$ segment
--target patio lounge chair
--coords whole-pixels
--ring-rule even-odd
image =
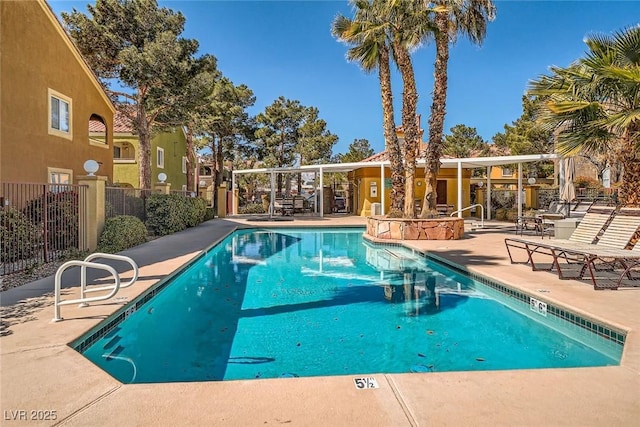
[[[630,256],[630,251],[625,249],[629,244],[640,228],[640,208],[621,208],[615,215],[595,244],[558,245],[551,250],[555,266],[560,279],[580,279],[584,277],[585,272],[589,270],[594,286],[597,289],[595,272],[597,268],[596,264],[605,265],[610,271],[622,258]],[[567,276],[563,271],[559,262],[560,258],[566,259],[567,264],[577,263],[581,267],[577,276]]]
[[[571,256],[580,257],[584,259],[583,265],[577,278],[582,278],[587,270],[595,289],[616,289],[621,286],[623,279],[635,280],[631,272],[640,266],[640,242],[636,241],[632,250],[624,249],[631,244],[632,238],[640,233],[640,208],[622,208],[613,220],[597,244],[589,246],[591,247],[565,251]],[[622,270],[618,276],[616,268],[618,264]],[[599,272],[606,272],[602,277]],[[559,265],[555,266],[560,269]]]
[[[592,208],[584,217],[568,239],[556,239],[546,243],[540,240],[535,240],[523,238],[506,238],[505,241],[506,248],[510,258],[510,263],[522,263],[514,261],[511,249],[524,249],[527,253],[527,260],[523,263],[531,264],[533,271],[540,269],[536,265],[533,258],[533,254],[543,254],[549,256],[554,257],[554,249],[561,246],[589,245],[593,243],[601,232],[605,225],[610,221],[615,209],[614,207],[597,206]],[[555,267],[555,261],[549,269],[550,270]]]
[[[612,271],[617,263],[626,267],[629,260],[640,260],[640,255],[637,256],[625,249],[629,244],[640,228],[640,209],[634,208],[623,208],[615,214],[596,244],[588,244],[583,242],[557,239],[552,243],[544,244],[536,244],[533,252],[528,248],[529,259],[535,269],[532,256],[534,252],[543,252],[552,256],[553,260],[550,270],[555,268],[560,279],[582,279],[588,270],[595,289],[602,289],[606,288],[597,280],[598,267],[606,266],[606,270]],[[566,260],[566,265],[576,265],[580,268],[578,274],[574,276],[567,275],[560,263],[560,259]],[[618,280],[618,286],[625,273],[623,273]],[[505,241],[508,251],[510,246]],[[618,288],[613,285],[609,288]]]
[[[586,263],[590,278],[596,290],[607,289],[618,289],[619,287],[640,286],[640,275],[635,276],[632,272],[640,267],[640,241],[638,241],[631,250],[624,249],[620,250],[598,251],[594,251],[591,253],[585,253]],[[615,269],[619,265],[621,269]]]

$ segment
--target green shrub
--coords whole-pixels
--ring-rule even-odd
[[[197,225],[205,220],[206,214],[206,203],[203,199],[186,197],[176,194],[165,195],[163,194],[153,194],[147,200],[147,220],[146,224],[149,231],[154,235],[161,236],[171,234]]]
[[[602,189],[603,187],[599,180],[589,177],[583,176],[579,176],[574,179],[574,184],[576,188],[587,188]]]
[[[146,242],[147,238],[147,230],[143,222],[136,217],[123,215],[107,219],[105,223],[104,229],[100,237],[97,250],[100,252],[113,253],[119,252],[124,250]]]
[[[196,226],[204,221],[206,216],[206,204],[205,200],[201,198],[190,197],[185,199],[187,209],[185,221],[187,227],[192,227]]]
[[[239,214],[260,214],[265,213],[265,209],[261,203],[251,203],[241,207],[240,206],[238,210]]]
[[[28,259],[33,257],[41,247],[42,243],[42,233],[40,228],[33,224],[27,216],[18,210],[12,207],[0,209],[0,259],[4,262],[12,262],[21,259]]]
[[[207,206],[205,210],[205,216],[204,221],[208,221],[213,219],[215,218],[214,211],[212,207]],[[206,206],[206,202],[205,200],[205,204]]]

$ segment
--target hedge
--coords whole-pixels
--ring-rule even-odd
[[[149,232],[157,236],[161,236],[171,234],[197,225],[205,220],[206,212],[206,202],[200,198],[190,198],[175,194],[163,195],[165,194],[153,194],[147,200],[147,220],[146,224]]]
[[[107,219],[98,244],[98,252],[114,253],[119,252],[138,245],[147,241],[147,230],[143,222],[139,218],[132,216],[122,215]]]

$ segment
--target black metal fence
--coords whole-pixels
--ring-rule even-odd
[[[147,218],[146,213],[146,203],[147,197],[151,195],[152,191],[148,189],[138,189],[122,187],[107,187],[105,190],[105,218],[109,218],[121,215],[127,215],[134,216],[145,222]]]
[[[86,203],[86,186],[60,184],[4,183],[0,183],[0,276],[23,271],[42,263],[47,263],[61,258],[70,250],[84,250],[86,246],[86,239],[83,233],[86,228],[86,215],[84,207]]]

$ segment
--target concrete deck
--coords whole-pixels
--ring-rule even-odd
[[[510,264],[503,241],[504,237],[514,235],[513,231],[497,228],[467,234],[463,240],[412,242],[413,247],[434,252],[473,271],[534,294],[543,287],[547,292],[539,296],[629,332],[621,364],[617,367],[412,374],[375,374],[380,389],[357,391],[350,376],[215,382],[123,385],[66,345],[140,293],[196,256],[201,250],[237,227],[254,226],[364,225],[364,218],[335,216],[329,218],[267,223],[242,220],[213,220],[189,230],[155,240],[125,252],[140,264],[140,278],[137,284],[120,292],[121,299],[81,309],[74,306],[62,306],[63,322],[53,323],[52,297],[53,279],[48,278],[0,294],[3,320],[10,323],[10,334],[0,338],[0,422],[3,426],[28,425],[101,426],[107,425],[200,426],[257,426],[285,424],[304,426],[458,426],[462,425],[487,426],[630,426],[640,424],[640,289],[621,289],[617,291],[595,291],[587,282],[558,280],[552,273],[531,271],[527,266]]]

